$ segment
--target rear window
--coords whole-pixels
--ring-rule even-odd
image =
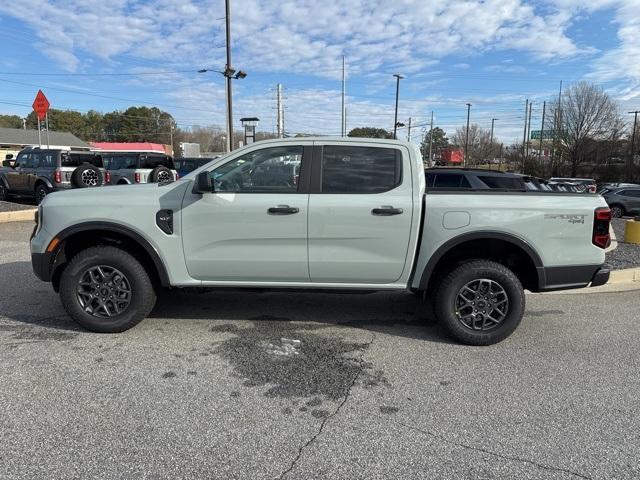
[[[137,162],[137,156],[133,154],[131,155],[115,155],[110,158],[107,163],[110,170],[131,169],[135,169]]]
[[[159,166],[163,166],[170,169],[175,169],[174,163],[172,159],[168,157],[158,156],[142,156],[140,159],[140,168],[147,169],[153,169]]]
[[[84,163],[89,163],[93,165],[98,167],[102,167],[103,165],[101,156],[97,155],[91,155],[75,153],[66,153],[61,156],[61,167],[76,167]]]
[[[388,148],[349,146],[325,146],[323,150],[322,167],[322,193],[350,193],[373,194],[388,191],[399,186],[402,180],[402,158],[399,150]]]
[[[433,188],[450,189],[471,188],[471,186],[465,175],[456,173],[440,173],[434,175]]]
[[[490,188],[493,189],[516,190],[524,190],[524,183],[521,179],[512,177],[504,176],[479,176],[478,178]],[[534,188],[531,188],[535,190],[537,189],[534,182],[530,180]]]

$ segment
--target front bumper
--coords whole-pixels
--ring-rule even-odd
[[[52,281],[51,280],[52,267],[54,258],[54,254],[46,252],[44,253],[32,253],[31,255],[32,267],[35,275],[41,280],[48,282]]]
[[[551,291],[571,289],[600,286],[608,282],[610,275],[610,268],[608,264],[602,265],[586,265],[555,267],[542,267],[538,269],[539,283],[539,291],[546,292]]]

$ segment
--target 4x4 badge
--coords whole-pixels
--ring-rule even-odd
[[[566,220],[572,224],[584,224],[586,215],[574,214],[545,214],[544,217],[545,220]]]

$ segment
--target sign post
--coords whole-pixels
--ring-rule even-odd
[[[38,132],[40,148],[42,146],[41,131],[41,121],[45,119],[45,123],[47,138],[47,143],[49,148],[49,138],[48,115],[48,111],[50,104],[42,90],[38,90],[37,94],[32,105],[34,111],[36,112],[38,120]]]

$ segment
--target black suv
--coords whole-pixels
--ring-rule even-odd
[[[426,184],[427,190],[492,190],[515,191],[526,191],[525,184],[521,176],[500,171],[474,168],[445,168],[438,167],[425,169]]]
[[[41,202],[49,192],[73,188],[81,188],[101,186],[109,183],[109,174],[104,170],[101,156],[93,152],[83,151],[71,151],[56,149],[46,149],[34,148],[22,150],[15,160],[5,160],[0,171],[0,200],[4,200],[10,195],[35,197],[37,204]]]

